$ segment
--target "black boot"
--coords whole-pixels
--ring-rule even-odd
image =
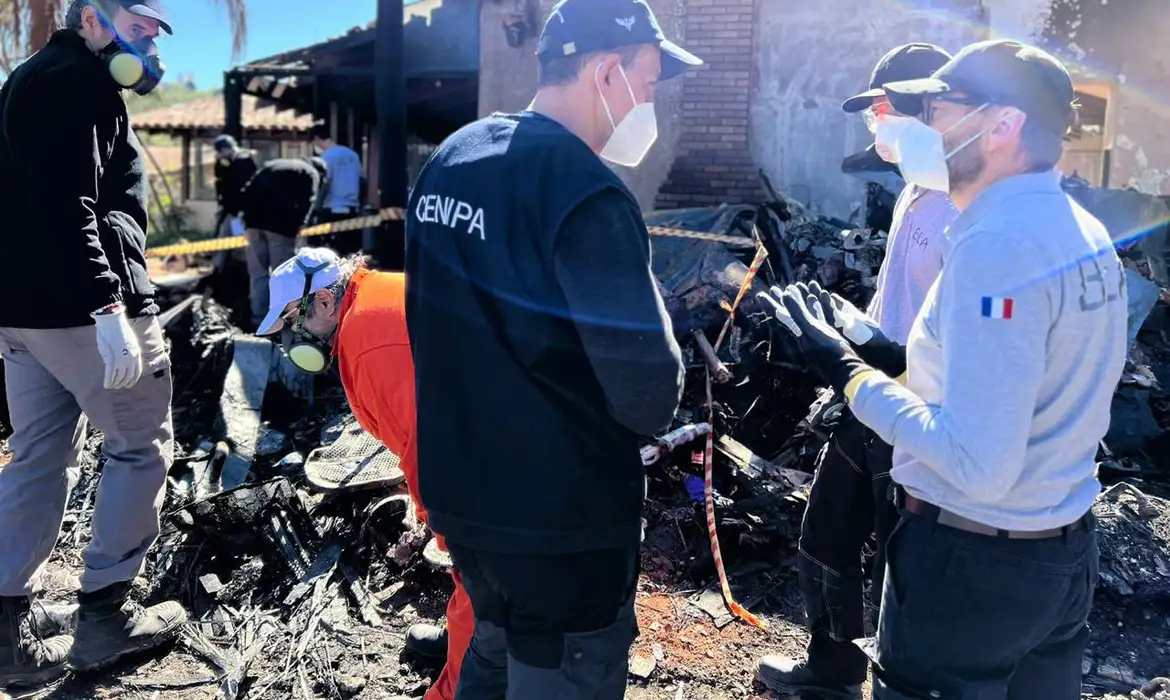
[[[0,598],[0,688],[37,686],[56,680],[66,673],[68,660],[73,639],[68,636],[39,637],[30,618],[30,602],[27,597]]]
[[[805,691],[811,693],[814,697],[827,699],[858,700],[862,698],[862,685],[844,685],[836,684],[817,677],[808,667],[806,662],[779,656],[768,656],[758,661],[756,674],[759,681],[771,691]]]
[[[82,593],[79,597],[75,641],[70,661],[75,670],[83,672],[106,668],[126,656],[156,648],[171,640],[187,619],[186,611],[176,602],[165,602],[145,609],[128,598],[130,583],[113,584],[94,593]]]
[[[430,660],[445,660],[447,655],[448,641],[448,634],[446,628],[427,624],[414,624],[406,631],[405,646],[408,651],[417,656]]]

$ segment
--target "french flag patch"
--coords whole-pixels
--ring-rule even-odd
[[[1013,299],[1002,297],[982,297],[982,317],[986,318],[1010,320],[1013,316]]]

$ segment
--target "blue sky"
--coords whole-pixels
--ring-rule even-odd
[[[246,52],[241,62],[256,59],[314,43],[342,34],[352,27],[363,26],[376,17],[376,0],[248,0],[249,29]],[[175,36],[160,38],[159,44],[169,80],[191,73],[200,89],[221,88],[223,72],[231,65],[231,36],[226,13],[212,0],[170,0],[166,6],[175,30]]]

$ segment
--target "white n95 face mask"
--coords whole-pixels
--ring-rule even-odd
[[[950,193],[950,182],[947,161],[957,153],[982,137],[989,129],[978,132],[948,153],[945,151],[944,134],[918,120],[914,119],[904,126],[895,143],[895,152],[898,157],[897,163],[904,179],[909,183],[916,186],[945,193]],[[985,104],[966,115],[944,132],[948,133],[986,108]]]
[[[903,132],[911,122],[917,121],[913,118],[891,115],[887,115],[880,118],[876,125],[875,136],[875,150],[882,159],[890,163],[899,163],[899,153],[897,143]]]
[[[600,157],[615,164],[630,167],[638,166],[656,140],[658,135],[655,109],[652,102],[638,103],[627,77],[620,65],[618,67],[625,82],[634,107],[620,123],[615,123],[612,112],[604,95],[601,91],[598,79],[601,66],[599,65],[595,80],[595,84],[601,97],[604,108],[613,128],[613,132],[602,149]]]

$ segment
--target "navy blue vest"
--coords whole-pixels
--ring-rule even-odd
[[[411,194],[407,215],[407,318],[415,363],[418,419],[419,490],[432,528],[447,539],[471,548],[515,554],[558,553],[638,545],[640,536],[644,475],[636,436],[608,414],[604,394],[586,355],[553,272],[553,249],[561,222],[585,198],[611,187],[637,202],[621,181],[583,142],[552,120],[530,112],[516,115],[494,115],[467,126],[447,139],[424,167]]]

